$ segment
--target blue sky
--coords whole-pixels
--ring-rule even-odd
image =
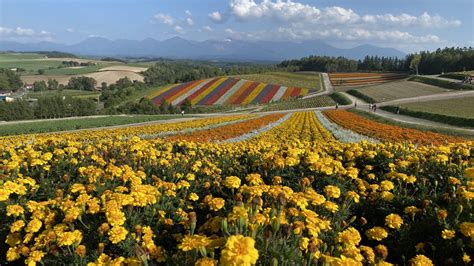
[[[409,52],[447,46],[474,46],[474,0],[468,0],[288,0],[0,0],[0,39],[24,42],[50,41],[70,44],[79,42],[91,36],[99,36],[110,39],[126,39],[141,40],[149,37],[161,40],[177,36],[193,40],[220,39],[232,38],[252,41],[259,40],[320,40],[338,47],[350,47],[362,44],[373,44],[381,46],[397,48],[405,52]]]

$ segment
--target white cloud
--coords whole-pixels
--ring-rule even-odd
[[[177,33],[182,34],[184,33],[184,30],[181,26],[177,25],[174,27],[174,29]]]
[[[425,12],[419,16],[415,16],[403,13],[399,15],[387,14],[365,15],[360,15],[351,9],[335,6],[320,9],[315,6],[304,4],[290,0],[286,1],[276,0],[266,0],[259,2],[252,0],[230,0],[230,4],[231,13],[238,19],[242,21],[265,18],[272,19],[282,22],[289,22],[299,24],[305,24],[309,23],[317,25],[341,25],[352,26],[356,25],[375,26],[417,27],[434,28],[456,27],[461,25],[461,21],[457,20],[448,20],[438,15],[431,15]],[[220,12],[214,12],[217,16]]]
[[[72,33],[76,31],[72,28],[68,28],[65,30],[69,33]]]
[[[190,10],[186,10],[185,13],[188,17],[192,17],[192,12]]]
[[[203,31],[204,30],[208,32],[212,32],[213,30],[213,28],[207,25],[203,27]]]
[[[186,23],[190,26],[192,26],[194,23],[193,19],[191,18],[186,18]]]
[[[161,23],[168,25],[174,25],[175,21],[173,17],[167,14],[161,13],[159,13],[154,16],[154,19]]]
[[[225,18],[224,19],[224,15],[217,11],[213,12],[209,14],[208,15],[209,18],[214,22],[218,23],[223,22]]]
[[[16,40],[14,41],[23,40],[44,40],[48,41],[52,40],[53,33],[44,30],[38,31],[36,31],[32,29],[19,27],[13,28],[1,27],[0,25],[0,37],[1,37],[7,40]]]

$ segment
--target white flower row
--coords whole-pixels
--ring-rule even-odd
[[[218,143],[233,143],[247,140],[248,139],[252,138],[275,127],[281,124],[291,117],[291,113],[287,114],[283,117],[276,121],[258,129],[254,130],[250,132],[237,137],[221,141],[216,142]]]
[[[210,129],[229,125],[242,122],[246,120],[257,118],[253,116],[251,117],[247,117],[245,118],[232,121],[215,124],[208,125],[203,127],[193,128],[189,128],[181,130],[175,131],[168,131],[162,132],[155,134],[143,134],[139,135],[140,138],[145,139],[151,139],[164,137],[172,135],[183,134],[185,134],[200,130],[206,130]]]
[[[331,132],[338,141],[348,143],[357,143],[362,141],[366,141],[374,143],[380,143],[379,141],[369,137],[362,135],[359,134],[347,129],[343,128],[335,123],[332,122],[325,116],[319,111],[315,111],[316,115],[319,120],[323,126]]]

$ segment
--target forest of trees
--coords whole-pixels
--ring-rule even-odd
[[[14,71],[7,69],[1,69],[0,67],[0,90],[12,91],[16,91],[21,88],[22,88],[23,84],[19,75]]]
[[[406,62],[407,60],[389,57],[367,56],[362,60],[354,60],[341,57],[317,56],[310,56],[299,59],[283,61],[277,66],[284,68],[286,68],[292,71],[309,71],[332,72],[345,72],[368,71],[409,71]]]
[[[145,79],[145,83],[151,85],[161,85],[186,82],[206,78],[228,75],[259,73],[277,69],[272,65],[242,64],[220,65],[216,65],[201,63],[196,63],[188,61],[178,62],[180,61],[174,62],[163,61],[157,63],[143,73]]]
[[[46,97],[38,99],[38,102],[32,104],[26,101],[20,100],[9,102],[0,101],[0,121],[26,120],[31,119],[59,118],[77,116],[87,116],[96,114],[96,103],[90,99],[83,99],[67,97],[64,99],[58,96]]]
[[[424,75],[445,73],[452,72],[458,72],[465,71],[474,70],[474,47],[470,47],[458,48],[453,47],[451,48],[438,49],[432,52],[426,51],[421,52],[416,54],[420,56],[418,65],[418,69],[419,73]],[[409,54],[405,60],[410,63],[415,56],[415,54]]]
[[[389,57],[366,56],[363,60],[353,60],[342,57],[314,56],[305,57],[300,59],[282,61],[278,66],[282,68],[286,68],[292,71],[310,71],[333,72],[379,71],[390,72],[405,72],[412,71],[415,75],[417,67],[419,74],[437,74],[449,72],[456,72],[474,70],[474,48],[470,47],[458,48],[453,47],[451,48],[438,49],[435,51],[423,51],[419,53],[411,54],[402,59]],[[415,58],[417,64],[412,64]]]

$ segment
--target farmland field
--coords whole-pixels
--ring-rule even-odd
[[[233,77],[270,84],[278,84],[283,86],[292,87],[297,87],[310,88],[318,91],[323,89],[320,74],[314,73],[298,73],[276,72],[268,72],[270,73],[255,74],[241,75],[237,75]]]
[[[8,53],[0,52],[0,62],[5,61],[19,60],[36,59],[44,58],[45,56],[40,54],[34,53]]]
[[[357,91],[373,99],[377,102],[380,102],[393,100],[412,97],[421,96],[439,93],[447,92],[448,90],[442,88],[420,83],[408,81],[402,81],[400,82],[393,82],[361,88],[355,89]]]
[[[266,104],[262,111],[292,110],[297,109],[311,108],[331,106],[335,106],[336,102],[328,95],[321,96],[317,96],[305,99],[298,99],[283,101],[272,103]]]
[[[339,87],[343,87],[360,86],[374,84],[383,83],[406,78],[408,74],[398,73],[330,73],[329,76],[331,82],[333,86]]]
[[[418,132],[401,130],[375,131],[380,138],[394,138],[393,142],[374,144],[366,142],[345,144],[337,141],[312,111],[285,116],[272,114],[263,120],[243,115],[113,129],[38,135],[26,135],[0,138],[0,214],[5,218],[0,221],[0,239],[7,245],[0,245],[0,264],[39,261],[45,264],[79,264],[96,263],[119,264],[126,261],[147,264],[167,263],[192,265],[196,262],[229,265],[257,264],[270,265],[277,260],[280,264],[290,265],[318,263],[359,265],[381,263],[403,264],[405,260],[441,263],[449,256],[455,265],[462,265],[463,254],[472,253],[472,183],[474,172],[472,141],[425,133],[423,140],[460,142],[433,146],[399,145],[401,141],[420,140]],[[247,139],[229,143],[220,141],[265,125],[273,121],[271,127]],[[421,257],[415,248],[428,237],[433,251]],[[360,118],[347,117],[343,111],[336,111],[340,123]],[[232,255],[233,250],[248,252],[246,256]],[[445,249],[447,240],[457,244]]]
[[[4,124],[0,123],[0,136],[40,133],[49,132],[73,130],[122,125],[170,119],[181,117],[182,116],[168,115],[165,116],[161,115],[131,115],[127,116],[111,116],[101,117],[64,119],[60,120],[49,120],[34,122],[23,122],[12,124]]]
[[[157,106],[164,100],[174,105],[182,104],[186,99],[190,100],[192,105],[242,105],[266,103],[273,101],[284,100],[299,97],[315,91],[307,88],[289,87],[246,80],[228,77],[219,77],[210,79],[200,80],[169,86],[153,94],[148,96]]]

